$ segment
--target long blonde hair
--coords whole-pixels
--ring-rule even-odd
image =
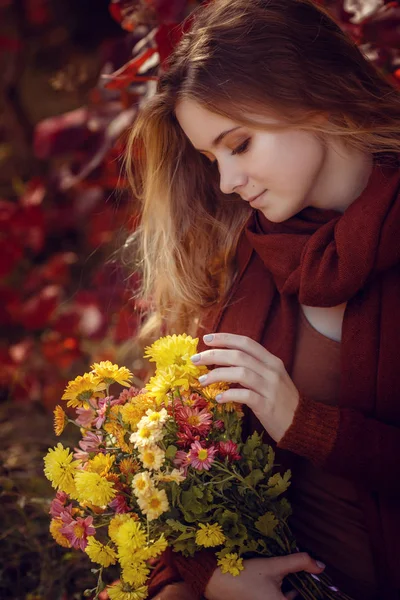
[[[245,126],[261,127],[246,114],[278,116],[285,127],[295,127],[325,135],[341,136],[348,145],[374,153],[400,151],[400,92],[389,84],[326,12],[308,0],[213,0],[195,12],[193,26],[183,37],[168,62],[168,70],[160,75],[156,93],[142,108],[130,134],[126,159],[127,173],[135,196],[140,203],[141,222],[128,247],[135,257],[134,268],[141,272],[142,284],[135,297],[148,305],[146,318],[137,336],[138,344],[168,333],[195,333],[202,310],[216,303],[224,303],[236,273],[235,252],[240,234],[252,208],[235,194],[225,195],[220,191],[218,169],[192,146],[180,127],[175,115],[175,106],[183,99],[194,100],[210,111],[227,117]],[[328,119],[317,122],[314,117],[327,114]]]

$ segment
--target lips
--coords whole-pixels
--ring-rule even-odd
[[[249,204],[250,203],[254,201],[267,191],[268,190],[265,190],[259,194],[258,195],[253,197],[249,199],[248,200]]]

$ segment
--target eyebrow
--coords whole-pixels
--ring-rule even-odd
[[[234,131],[240,128],[242,126],[237,126],[233,128],[222,132],[214,139],[211,145],[214,148],[219,145],[219,144],[223,139],[225,136]],[[200,152],[206,152],[206,150],[198,149],[198,148],[196,149]]]

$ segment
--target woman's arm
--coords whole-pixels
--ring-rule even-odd
[[[184,581],[190,589],[192,600],[200,600],[202,597],[208,582],[217,566],[217,561],[214,552],[204,550],[196,553],[193,557],[185,558],[179,553],[172,552],[172,548],[168,548],[160,558],[151,576],[149,587],[149,597],[154,598],[164,590],[168,585]]]
[[[320,466],[334,474],[357,481],[370,489],[389,494],[396,492],[400,493],[400,435],[400,427],[387,424],[376,419],[367,417],[356,410],[327,405],[301,397],[292,423],[278,443],[278,447],[292,452],[308,459],[315,465]]]

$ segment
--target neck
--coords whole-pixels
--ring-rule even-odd
[[[325,160],[311,193],[308,205],[323,209],[331,209],[343,212],[358,198],[367,185],[373,166],[373,154],[345,147],[343,142],[330,141],[327,146]]]

